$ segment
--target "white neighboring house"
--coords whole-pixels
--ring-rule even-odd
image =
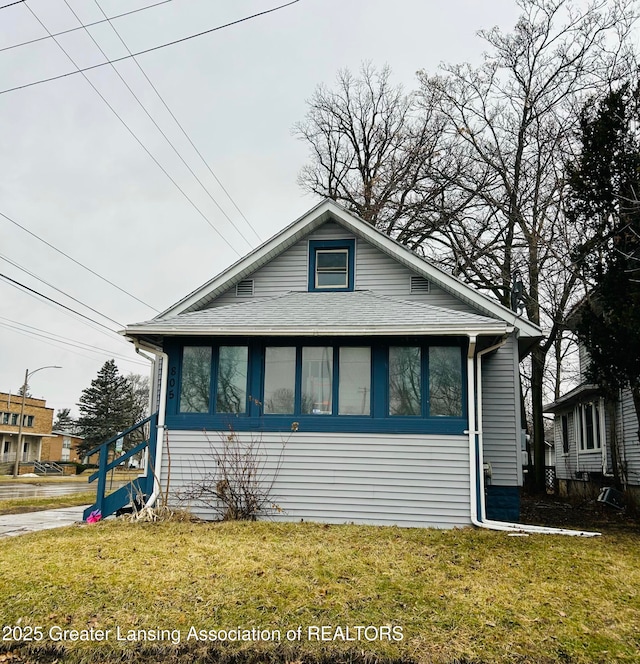
[[[273,502],[282,510],[269,516],[276,520],[305,520],[451,528],[471,524],[473,509],[482,511],[486,492],[486,518],[516,521],[519,515],[519,488],[522,484],[519,361],[542,336],[539,328],[404,247],[327,199],[216,277],[150,321],[129,325],[124,334],[139,347],[162,358],[167,371],[156,370],[159,442],[156,460],[162,491],[168,486],[171,501],[205,473],[217,470],[209,449],[231,431],[244,440],[257,439],[266,456],[265,474]],[[206,519],[216,516],[210,508],[195,504],[192,511]]]
[[[579,349],[580,374],[582,381],[578,386],[545,407],[545,412],[554,413],[556,473],[561,494],[566,495],[576,494],[583,495],[595,494],[603,487],[614,485],[614,461],[617,456],[621,483],[631,498],[640,504],[640,434],[632,395],[629,389],[620,390],[616,399],[608,401],[598,385],[587,382],[588,352],[581,343]]]

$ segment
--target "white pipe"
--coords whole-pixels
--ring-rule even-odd
[[[159,479],[160,477],[166,414],[166,394],[168,378],[168,354],[149,346],[143,346],[138,340],[134,340],[136,349],[141,348],[162,359],[160,391],[158,409],[157,431],[156,442],[156,453],[153,467],[154,479],[154,485],[152,493],[144,507],[149,507],[153,506],[159,495],[161,489]]]
[[[470,336],[467,361],[468,383],[469,441],[471,489],[470,504],[471,522],[477,527],[500,531],[540,534],[553,534],[573,536],[591,537],[600,535],[600,533],[504,522],[486,519],[484,489],[482,419],[482,356],[491,352],[504,345],[507,340],[506,335],[500,342],[477,353],[476,369],[477,373],[474,381],[474,359],[476,340],[476,336]],[[476,432],[476,420],[474,398],[474,382],[477,390],[477,405],[478,411]],[[478,487],[480,492],[481,516],[478,516],[477,493]],[[478,452],[476,458],[476,434],[478,438]]]
[[[477,433],[475,429],[475,407],[474,362],[476,343],[476,337],[469,335],[469,345],[467,357],[467,382],[468,404],[468,428],[469,446],[470,466],[469,471],[470,475],[470,513],[472,524],[477,525],[480,523],[478,518],[477,491],[476,450],[475,437]]]

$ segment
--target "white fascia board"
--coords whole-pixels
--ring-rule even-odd
[[[412,326],[401,326],[373,328],[368,327],[364,330],[361,326],[353,327],[310,328],[300,327],[266,327],[262,326],[233,328],[204,326],[203,327],[179,328],[155,326],[150,328],[128,327],[124,335],[128,338],[135,339],[135,335],[206,336],[300,336],[357,336],[361,337],[374,336],[401,336],[405,335],[444,336],[487,336],[507,334],[513,332],[513,327],[499,324],[478,328],[450,325],[445,327],[439,326],[420,327]]]

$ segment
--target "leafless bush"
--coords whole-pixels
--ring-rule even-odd
[[[282,442],[279,452],[268,465],[269,458],[261,437],[251,433],[244,437],[231,429],[227,432],[221,433],[217,444],[205,433],[209,446],[209,451],[204,460],[204,468],[214,468],[179,491],[179,500],[186,502],[194,502],[212,509],[220,520],[255,520],[260,516],[282,512],[282,508],[273,501],[273,487],[282,465],[284,452],[288,438]],[[292,423],[292,432],[297,430],[297,423]]]

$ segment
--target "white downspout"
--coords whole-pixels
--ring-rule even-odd
[[[162,369],[158,410],[156,446],[156,453],[153,467],[154,479],[153,491],[144,507],[149,507],[153,506],[159,495],[161,490],[159,478],[160,478],[166,415],[166,396],[168,372],[168,354],[148,346],[143,346],[139,341],[133,340],[137,351],[143,349],[162,359]]]
[[[468,385],[469,441],[471,483],[470,488],[470,505],[471,521],[475,526],[487,529],[502,531],[545,534],[554,534],[589,537],[597,536],[601,533],[503,522],[486,519],[484,488],[483,456],[482,389],[482,357],[504,345],[507,340],[506,336],[499,342],[477,353],[476,372],[474,372],[474,358],[476,343],[476,336],[469,336],[469,350],[467,360]],[[474,382],[476,383],[478,416],[476,421],[474,397]],[[477,493],[479,487],[481,516],[478,516]],[[478,438],[478,451],[476,459],[476,434]]]

